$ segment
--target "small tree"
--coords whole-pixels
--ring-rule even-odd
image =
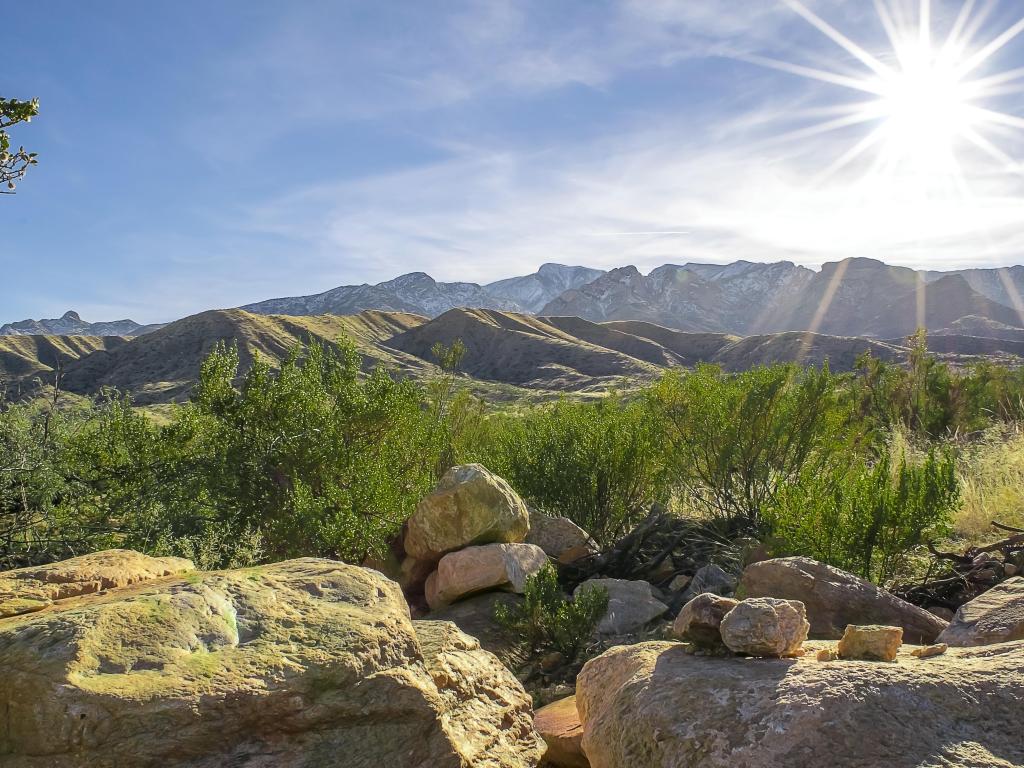
[[[6,129],[19,123],[28,122],[38,113],[38,100],[22,101],[0,97],[0,193],[15,194],[16,182],[23,178],[29,166],[37,164],[37,153],[30,153],[22,146],[12,152],[10,137]]]

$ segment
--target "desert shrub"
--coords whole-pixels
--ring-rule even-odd
[[[559,584],[555,568],[549,564],[527,580],[522,602],[509,605],[495,605],[495,620],[517,640],[535,652],[557,651],[570,661],[576,659],[582,651],[608,607],[608,591],[599,587],[585,590],[573,599],[566,598]]]
[[[839,401],[837,379],[827,370],[789,366],[762,367],[729,376],[713,366],[701,366],[694,373],[668,374],[650,395],[665,422],[676,481],[687,493],[687,503],[728,531],[750,530],[761,532],[763,511],[781,488],[804,474],[812,475],[828,467],[837,455],[853,451],[849,430],[849,414]]]
[[[654,414],[644,401],[628,402],[614,395],[594,403],[563,400],[552,406],[534,408],[516,416],[502,419],[496,424],[483,461],[510,482],[519,493],[546,512],[566,516],[585,529],[601,544],[613,542],[642,517],[646,506],[667,496],[668,484],[664,462],[662,434]]]
[[[955,459],[952,451],[931,449],[922,459],[915,459],[902,452],[886,452],[872,464],[862,459],[827,473],[810,473],[780,488],[773,502],[766,510],[766,521],[779,554],[804,555],[839,567],[880,583],[885,583],[898,574],[913,550],[930,539],[947,534],[952,513],[958,501],[958,485],[955,470]]]

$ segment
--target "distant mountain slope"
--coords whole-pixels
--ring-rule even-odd
[[[151,332],[162,326],[156,325],[145,326],[130,320],[91,323],[82,320],[76,311],[68,311],[60,318],[35,320],[29,319],[0,326],[0,336],[31,335],[43,336],[47,335],[60,336],[78,335],[87,336],[114,336],[131,337]]]
[[[132,393],[139,404],[178,401],[186,398],[198,379],[201,363],[220,342],[237,343],[243,369],[247,369],[256,353],[273,362],[281,361],[296,344],[315,340],[332,345],[347,336],[355,342],[364,359],[365,367],[383,364],[400,373],[415,374],[429,366],[426,362],[380,347],[379,342],[425,322],[425,318],[401,313],[368,312],[358,316],[268,317],[237,310],[213,310],[183,319],[108,351],[101,351],[67,365],[64,376],[64,387],[75,394],[93,394],[105,386]]]
[[[241,307],[245,311],[260,314],[274,314],[300,316],[329,314],[348,315],[371,309],[386,311],[414,313],[431,317],[439,315],[455,307],[477,307],[521,312],[521,307],[513,301],[495,296],[486,289],[474,283],[440,283],[421,271],[401,276],[393,280],[373,285],[368,284],[338,287],[317,295],[266,300]]]
[[[132,393],[140,406],[186,400],[199,376],[201,364],[219,342],[237,343],[244,371],[257,354],[276,365],[297,344],[318,341],[332,346],[347,336],[362,354],[364,371],[381,364],[399,376],[424,377],[438,373],[431,347],[460,340],[467,346],[461,368],[474,390],[494,398],[516,398],[568,392],[598,394],[613,386],[630,389],[653,380],[665,370],[711,362],[728,371],[741,371],[757,365],[785,362],[820,365],[827,360],[834,371],[851,371],[858,356],[866,350],[885,360],[902,362],[908,352],[904,338],[887,341],[795,331],[745,336],[714,333],[690,333],[643,321],[626,320],[597,323],[577,317],[544,317],[482,309],[453,309],[433,319],[407,313],[368,311],[349,316],[325,315],[308,317],[259,315],[241,310],[214,310],[180,320],[152,333],[132,339],[69,337],[0,337],[0,370],[14,391],[31,388],[31,377],[59,361],[63,372],[63,389],[78,395],[95,395],[105,386]],[[959,365],[986,357],[1018,363],[1024,358],[1024,339],[979,339],[953,333],[933,338],[933,346],[942,358]],[[950,284],[957,295],[961,291],[954,278]]]
[[[547,263],[542,265],[536,273],[530,275],[505,279],[484,286],[485,290],[493,296],[510,301],[528,312],[537,313],[548,303],[566,291],[574,289],[593,281],[605,273],[601,270],[584,267]]]
[[[973,290],[991,300],[1009,307],[1024,309],[1024,266],[1017,265],[1008,267],[963,269],[945,272],[937,271],[927,271],[923,273],[927,281],[931,282],[950,275],[958,275],[963,277]]]
[[[70,363],[100,351],[109,351],[127,343],[127,339],[121,337],[5,335],[0,337],[0,388],[16,382],[24,382],[36,377],[45,378],[48,383],[52,383],[53,372],[58,368],[66,368]]]
[[[541,318],[486,310],[455,309],[425,324],[397,336],[385,343],[388,348],[400,350],[421,358],[427,358],[433,345],[438,342],[449,344],[461,339],[467,349],[461,368],[470,377],[528,387],[556,390],[577,390],[620,383],[623,379],[646,380],[658,374],[656,366],[615,350],[589,342],[562,330]]]

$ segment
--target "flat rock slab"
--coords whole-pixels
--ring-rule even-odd
[[[818,662],[812,653],[798,659],[721,658],[695,655],[684,644],[654,642],[614,648],[586,664],[577,681],[577,705],[584,728],[583,748],[593,768],[778,768],[880,768],[982,768],[1007,768],[1024,765],[1024,746],[1020,726],[1020,703],[1024,694],[1024,642],[973,649],[952,649],[946,654],[921,661],[904,648],[893,664],[853,661]]]
[[[1020,640],[1024,640],[1024,578],[1015,577],[1000,584],[960,607],[947,629],[939,636],[938,641],[953,646],[968,647]]]
[[[115,549],[97,552],[45,565],[0,572],[0,618],[41,610],[56,601],[103,590],[122,588],[142,581],[179,574],[195,570],[193,563],[187,559],[175,557],[151,557],[132,550]]]
[[[903,628],[905,642],[917,644],[931,644],[947,626],[946,621],[923,609],[904,601],[867,581],[841,570],[804,557],[793,557],[762,561],[748,566],[743,572],[737,596],[742,598],[759,597],[774,597],[800,601],[805,604],[810,625],[810,637],[820,639],[840,639],[847,625],[878,625],[899,626]]]
[[[531,701],[517,680],[474,640],[449,623],[414,625],[398,585],[372,570],[321,559],[300,559],[256,568],[192,574],[64,600],[38,612],[0,620],[0,694],[7,715],[0,720],[0,767],[5,768],[322,768],[339,764],[353,768],[468,768],[534,768],[544,748],[533,728]]]

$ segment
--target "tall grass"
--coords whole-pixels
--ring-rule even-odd
[[[958,472],[961,488],[961,504],[954,518],[954,529],[956,534],[972,544],[1001,536],[990,526],[993,521],[1024,529],[1024,424],[991,427],[981,440],[966,446],[961,450]]]

